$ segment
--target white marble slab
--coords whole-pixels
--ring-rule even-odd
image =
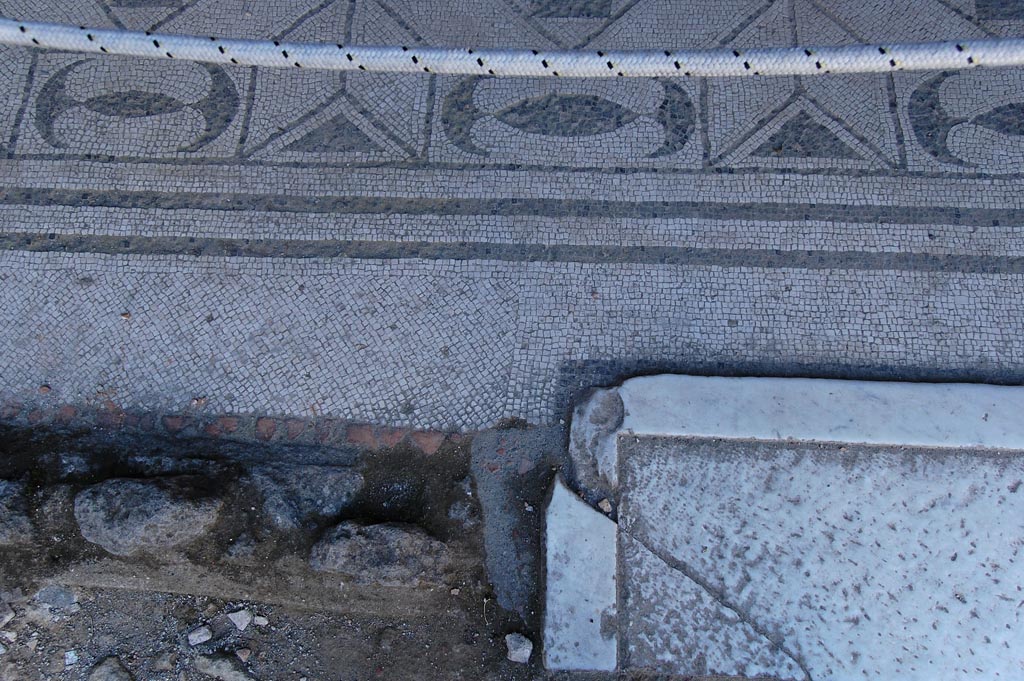
[[[584,485],[609,493],[617,487],[617,437],[624,434],[877,444],[949,448],[1024,449],[1024,387],[953,383],[946,384],[818,379],[709,377],[667,374],[629,379],[617,388],[598,391],[574,411],[569,450]]]
[[[547,567],[546,604],[544,632],[544,661],[547,668],[553,670],[615,670],[617,663],[616,555],[616,524],[583,502],[558,480],[547,510],[546,557]]]
[[[948,384],[777,378],[741,378],[664,375],[629,379],[618,389],[626,411],[620,431],[638,433],[774,440],[824,441],[938,447],[1024,448],[1024,387],[969,384]]]
[[[619,516],[621,589],[630,596],[620,603],[621,636],[630,669],[645,668],[678,674],[765,675],[782,679],[919,679],[1024,679],[1024,457],[1019,452],[907,450],[899,448],[702,440],[648,437],[622,439]]]

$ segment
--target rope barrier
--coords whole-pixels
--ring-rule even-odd
[[[505,76],[600,78],[605,77],[728,77],[758,75],[811,75],[831,73],[867,73],[920,70],[947,70],[1024,65],[1024,38],[1007,38],[918,43],[873,44],[776,48],[642,51],[555,50],[446,48],[397,46],[389,47],[230,39],[115,30],[13,20],[0,18],[0,44],[81,52],[264,67],[352,71]]]

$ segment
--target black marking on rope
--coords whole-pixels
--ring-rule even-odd
[[[467,48],[467,53],[469,54],[473,54],[474,52],[475,51],[471,48]]]
[[[236,65],[239,63],[236,59],[232,57],[230,60],[231,63]]]
[[[216,37],[212,36],[210,36],[209,39],[212,42],[216,42]]]
[[[750,70],[751,67],[748,61],[744,61],[744,66],[746,70]]]
[[[408,47],[406,46],[402,46],[402,51],[404,52],[408,51]],[[339,46],[340,48],[340,45]]]
[[[34,37],[30,40],[36,45],[40,45],[39,41],[35,38]]]
[[[974,62],[973,57],[969,56],[968,55],[967,62],[969,64],[973,64]]]
[[[366,71],[366,67],[363,65],[361,64],[357,66],[359,70]]]
[[[26,33],[26,27],[22,25],[20,25],[19,28],[20,32],[25,33]]]
[[[880,54],[886,54],[887,52],[886,48],[879,46],[878,49]]]
[[[480,59],[479,56],[476,61],[477,62],[479,66],[483,67],[484,66],[484,62],[481,57]]]
[[[597,51],[597,55],[600,57],[604,57],[605,53],[602,51]]]
[[[299,62],[295,62],[294,65],[297,68],[301,68],[301,64]]]
[[[288,58],[288,54],[286,50],[282,50],[282,53],[283,57],[287,59]]]
[[[683,74],[687,77],[689,77],[691,76],[691,72],[689,71],[687,71]]]
[[[542,66],[547,69],[548,67],[549,69],[549,65],[546,59],[542,59]]]
[[[957,51],[961,52],[965,50],[961,44],[956,44],[955,46]]]
[[[812,56],[812,52],[808,49],[805,49],[804,52],[806,56],[810,57]]]
[[[107,53],[107,49],[103,46],[100,46],[99,49],[101,52],[106,53]]]
[[[168,58],[172,59],[174,58],[172,54],[169,52],[167,52],[165,53]]]
[[[676,70],[680,70],[681,68],[680,62],[676,61],[674,62],[674,66]]]
[[[353,55],[350,53],[349,52],[346,56],[349,62],[353,61]]]
[[[430,71],[428,67],[423,67],[424,72],[430,73]]]
[[[560,76],[558,75],[560,74],[556,71],[552,71],[552,75],[556,77]]]
[[[822,65],[820,61],[816,61],[815,64],[815,65],[817,69],[821,69],[822,67]]]
[[[671,52],[667,50],[663,52],[666,57],[671,57]]]
[[[488,72],[491,75],[495,75],[495,73],[493,69],[489,69]]]
[[[148,31],[144,31],[144,35],[149,36],[153,35],[152,34],[151,32],[147,30]]]
[[[275,47],[279,47],[280,46],[280,42],[275,40],[274,42],[273,40],[273,44]]]
[[[618,73],[617,71],[617,76],[621,77],[624,76],[623,72],[619,71]]]
[[[418,57],[414,55],[411,58],[411,59],[414,64],[418,64],[419,62]]]
[[[736,57],[740,57],[740,53],[741,54],[738,50],[733,50],[733,55]]]
[[[87,38],[90,42],[94,41],[94,36],[91,34],[87,34]]]
[[[225,52],[225,48],[221,45],[222,46],[218,46],[218,49],[221,54],[224,54]]]
[[[896,67],[897,64],[895,60],[894,59],[890,59],[889,61],[889,65],[892,67]]]
[[[158,40],[155,39],[151,42],[153,42],[153,44],[156,48],[160,48],[160,44]]]
[[[614,65],[612,61],[608,61],[607,64],[607,66],[609,70],[613,70],[614,69]]]

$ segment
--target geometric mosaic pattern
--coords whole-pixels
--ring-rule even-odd
[[[1024,378],[1020,310],[1024,216],[1024,70],[726,79],[506,79],[407,74],[323,73],[161,62],[0,47],[0,242],[0,358],[2,390],[21,395],[48,381],[80,396],[111,388],[140,407],[163,408],[209,391],[225,411],[324,412],[378,422],[470,428],[507,416],[556,421],[574,390],[625,373],[653,369],[1001,379]],[[224,36],[381,44],[609,49],[783,46],[1024,34],[1024,10],[1010,0],[586,0],[498,0],[427,3],[408,0],[22,0],[4,3],[3,14],[27,19]]]

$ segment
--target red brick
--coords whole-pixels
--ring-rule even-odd
[[[343,435],[346,429],[335,419],[323,419],[316,422],[314,428],[315,438],[318,443],[323,445],[336,443],[343,439]]]
[[[145,413],[138,417],[137,418],[137,423],[139,428],[145,431],[153,431],[156,427],[156,422],[155,415],[151,413]]]
[[[268,441],[273,438],[277,428],[277,422],[275,419],[268,417],[262,417],[257,419],[255,429],[257,438],[264,441]]]
[[[435,453],[444,441],[446,436],[445,433],[434,431],[414,431],[410,434],[410,438],[415,446],[420,449],[423,453],[430,455]]]
[[[287,438],[290,440],[295,440],[303,434],[306,428],[306,422],[301,419],[288,419],[285,424]]]
[[[394,447],[405,439],[411,432],[407,429],[393,428],[378,428],[378,439],[384,447]]]
[[[184,429],[187,423],[186,417],[179,415],[169,415],[162,417],[162,422],[165,429],[171,433],[177,433]]]
[[[97,414],[96,418],[99,425],[106,428],[118,428],[122,426],[124,422],[124,414],[121,412],[113,412],[105,410],[101,410]]]
[[[377,448],[378,442],[373,427],[369,425],[362,424],[358,425],[350,425],[347,430],[346,439],[349,444],[369,448]]]
[[[15,402],[5,402],[0,409],[0,418],[7,420],[17,418],[21,412],[22,408],[22,404]]]
[[[58,411],[56,415],[56,420],[62,423],[67,423],[74,419],[78,413],[78,409],[71,405],[63,405]]]

